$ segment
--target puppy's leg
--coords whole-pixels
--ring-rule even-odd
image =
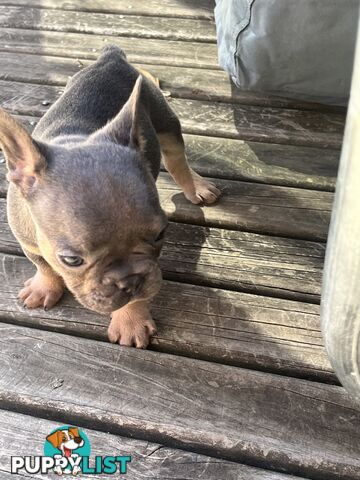
[[[213,183],[203,178],[190,168],[186,158],[184,142],[182,134],[180,121],[175,113],[171,108],[158,87],[157,80],[148,73],[144,82],[144,95],[150,117],[158,138],[165,167],[170,174],[183,191],[187,199],[196,204],[202,203],[211,204],[217,200],[221,193]]]
[[[165,167],[170,174],[183,191],[186,198],[194,204],[204,203],[205,204],[212,204],[218,199],[221,193],[217,187],[211,182],[203,178],[192,169],[188,164],[185,152],[184,143],[181,132],[165,132],[157,134],[159,141]]]
[[[61,277],[58,276],[41,256],[35,255],[25,250],[24,251],[27,257],[36,265],[37,269],[36,274],[25,282],[24,287],[19,293],[18,297],[27,308],[35,308],[42,307],[46,310],[50,309],[59,301],[63,294],[64,290],[64,283]]]
[[[148,346],[151,336],[156,333],[156,326],[150,313],[148,301],[139,301],[128,304],[112,313],[111,318],[111,322],[108,329],[108,334],[109,340],[113,343],[118,343],[125,346],[134,346],[138,348],[145,348]]]

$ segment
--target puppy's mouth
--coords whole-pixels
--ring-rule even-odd
[[[119,309],[123,307],[131,301],[132,297],[129,295],[124,298],[120,300],[112,298],[103,297],[99,292],[94,292],[93,294],[82,299],[78,300],[87,308],[101,314],[109,314],[115,310]]]
[[[78,294],[77,292],[73,292],[79,302],[86,308],[94,311],[100,314],[109,314],[114,311],[117,310],[134,301],[150,300],[160,291],[162,276],[159,268],[154,271],[149,272],[142,285],[136,293],[135,295],[129,294],[121,290],[110,293],[105,291],[103,285],[99,285],[94,288],[87,294]]]

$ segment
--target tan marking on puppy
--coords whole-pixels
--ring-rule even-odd
[[[109,340],[113,343],[118,343],[124,346],[134,346],[138,348],[145,348],[148,346],[151,336],[156,334],[156,326],[151,316],[148,302],[140,301],[128,304],[122,308],[113,312],[111,318],[111,322],[108,329],[108,334]]]
[[[25,282],[24,287],[19,293],[18,297],[24,304],[28,308],[34,309],[35,308],[42,307],[46,310],[51,308],[59,301],[63,294],[64,288],[64,283],[62,278],[52,273],[50,269],[46,273],[44,273],[38,269],[34,277],[30,278]]]
[[[147,78],[151,81],[159,88],[160,88],[160,82],[158,78],[153,76],[151,73],[146,70],[139,67],[137,69],[143,76]]]
[[[211,182],[203,178],[190,168],[187,161],[185,152],[184,145],[179,142],[173,134],[169,133],[157,133],[165,166],[166,169],[183,191],[186,198],[191,202],[195,204],[203,203],[208,205],[216,202],[221,194],[220,190]]]

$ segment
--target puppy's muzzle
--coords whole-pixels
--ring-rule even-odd
[[[108,267],[101,279],[93,282],[90,289],[83,293],[78,292],[77,299],[86,307],[103,314],[109,313],[122,307],[128,303],[133,301],[146,300],[151,298],[158,293],[161,283],[161,272],[157,261],[152,260],[148,260],[143,262],[136,262],[132,264],[123,265],[119,262]]]
[[[144,276],[141,274],[133,274],[119,280],[109,277],[104,278],[102,283],[106,286],[110,286],[118,288],[123,293],[132,297],[136,295],[140,290],[144,283]]]

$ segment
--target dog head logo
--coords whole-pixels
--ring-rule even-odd
[[[70,474],[75,475],[81,472],[81,461],[83,456],[90,456],[90,444],[85,434],[76,427],[60,427],[49,434],[46,438],[44,450],[45,456],[51,456],[56,459],[56,464],[54,471],[60,475],[65,474]]]

